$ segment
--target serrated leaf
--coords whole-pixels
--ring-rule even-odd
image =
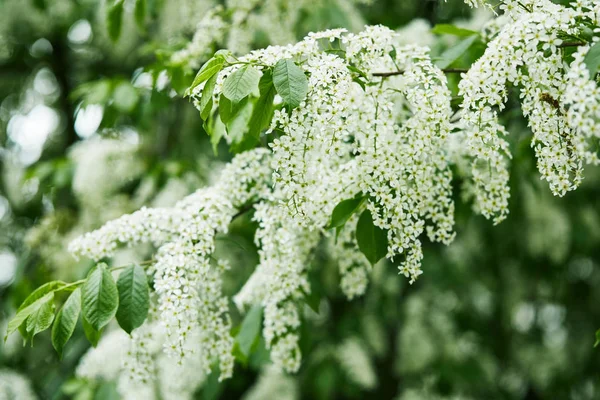
[[[59,355],[60,358],[62,358],[63,349],[73,333],[81,310],[81,291],[78,287],[75,291],[73,291],[57,315],[52,330],[52,344]]]
[[[203,88],[199,105],[200,115],[203,120],[206,120],[210,114],[212,110],[213,104],[213,96],[215,84],[218,76],[217,73],[210,78],[208,80]]]
[[[451,65],[457,60],[478,40],[478,36],[469,36],[454,46],[446,50],[442,54],[438,59],[436,63],[437,66],[442,69],[447,68]]]
[[[117,284],[119,295],[119,306],[116,315],[117,320],[122,329],[130,334],[136,328],[142,325],[148,315],[149,303],[149,288],[146,275],[144,269],[138,265],[127,267],[120,275]]]
[[[117,287],[111,274],[107,269],[105,264],[99,264],[97,268],[92,272],[83,286],[82,290],[83,310],[83,314],[88,323],[97,331],[103,328],[116,314],[119,302]]]
[[[598,72],[600,67],[600,42],[596,42],[590,49],[584,59],[587,68],[590,73],[590,77],[593,79]]]
[[[115,43],[119,38],[121,33],[122,25],[122,19],[124,3],[124,0],[114,0],[112,5],[108,6],[106,17],[107,32],[110,39]]]
[[[261,78],[259,85],[260,96],[255,103],[253,108],[252,115],[249,122],[248,136],[256,140],[257,144],[261,131],[269,127],[274,114],[274,110],[273,103],[276,92],[275,88],[273,84],[272,75],[270,72],[265,72]]]
[[[90,323],[83,316],[82,320],[82,324],[85,336],[93,347],[96,347],[100,339],[102,331],[94,329],[94,327],[90,325]]]
[[[222,69],[224,65],[225,61],[224,57],[221,55],[216,55],[206,62],[199,71],[193,81],[192,84],[188,90],[190,92],[199,85],[203,82],[208,80],[219,73]]]
[[[248,357],[253,346],[260,332],[262,321],[263,308],[259,305],[254,305],[247,314],[242,322],[240,330],[235,340],[240,350],[244,356]]]
[[[229,99],[233,103],[238,103],[247,96],[257,90],[261,74],[257,69],[249,65],[246,65],[236,71],[227,77],[223,85],[223,95]]]
[[[33,338],[39,333],[44,331],[50,327],[54,319],[54,314],[55,308],[54,301],[54,292],[52,292],[47,295],[48,297],[45,301],[41,303],[27,319],[26,324],[26,328],[29,338]]]
[[[386,256],[388,244],[387,233],[382,229],[374,225],[371,213],[367,208],[360,216],[357,224],[356,233],[356,237],[359,249],[365,255],[369,262],[373,265]]]
[[[54,291],[51,291],[36,299],[31,303],[24,307],[20,307],[15,316],[10,320],[7,328],[7,332],[5,336],[5,341],[11,333],[15,332],[26,320],[44,304],[48,302],[53,300],[54,296]],[[26,331],[21,332],[26,335]]]
[[[146,0],[136,0],[134,8],[134,17],[136,25],[141,32],[145,31],[145,22],[146,16],[147,4]]]
[[[334,209],[332,213],[331,221],[328,228],[336,228],[344,226],[350,217],[354,214],[364,201],[365,197],[360,196],[352,199],[345,200],[340,202]]]
[[[277,92],[282,98],[285,104],[292,108],[297,108],[307,95],[308,87],[308,81],[302,69],[295,64],[291,59],[284,59],[278,61],[273,70],[273,83]]]
[[[472,30],[467,29],[458,27],[454,25],[448,24],[437,24],[432,28],[431,32],[440,35],[447,34],[461,37],[465,37],[475,35],[479,35],[479,32]]]

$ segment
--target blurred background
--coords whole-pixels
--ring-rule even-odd
[[[429,45],[437,55],[461,38],[434,35],[430,30],[437,23],[451,23],[473,30],[483,29],[493,15],[483,10],[472,11],[459,0],[229,0],[0,0],[0,329],[3,337],[7,322],[23,299],[36,287],[52,279],[72,281],[85,276],[93,264],[73,259],[66,248],[72,238],[98,227],[106,221],[145,206],[169,206],[197,188],[211,183],[217,171],[232,157],[226,143],[211,142],[193,105],[182,95],[200,66],[219,48],[228,48],[241,55],[256,47],[294,42],[310,31],[341,27],[357,32],[366,24],[383,24],[399,31],[403,42]],[[595,331],[600,325],[600,169],[587,168],[583,187],[561,199],[552,196],[546,184],[540,182],[529,143],[531,136],[516,101],[504,112],[512,153],[510,218],[497,226],[472,213],[467,199],[461,198],[460,166],[456,167],[457,239],[451,246],[426,244],[422,277],[411,287],[392,264],[380,263],[374,268],[367,295],[348,302],[339,289],[338,269],[323,245],[312,260],[311,281],[320,300],[317,312],[306,309],[302,331],[303,366],[297,376],[282,375],[268,366],[268,353],[262,342],[246,364],[237,365],[234,378],[221,383],[212,375],[197,378],[185,396],[200,399],[481,399],[600,399],[600,351],[593,348]],[[119,371],[85,371],[81,366],[89,346],[79,325],[61,361],[53,350],[47,332],[36,337],[34,347],[23,347],[21,338],[13,334],[0,347],[0,399],[119,399]],[[254,223],[241,217],[231,228],[232,241],[220,240],[218,250],[232,259],[233,271],[227,276],[226,293],[235,294],[258,262],[253,242]],[[119,265],[149,253],[149,248],[123,250],[112,263]],[[484,49],[476,45],[454,65],[466,68]],[[155,399],[183,398],[165,389],[155,389]],[[117,350],[104,347],[107,358]]]

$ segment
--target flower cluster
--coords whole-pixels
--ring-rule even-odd
[[[509,20],[489,43],[483,56],[464,74],[460,84],[460,93],[463,97],[462,117],[468,140],[467,144],[472,160],[472,173],[475,186],[476,207],[487,217],[493,217],[495,222],[500,222],[508,214],[508,161],[510,154],[505,136],[508,131],[498,122],[498,113],[502,111],[508,98],[509,84],[520,86],[523,111],[533,132],[532,145],[536,153],[541,178],[547,181],[553,193],[560,196],[578,187],[582,179],[583,162],[595,162],[595,157],[590,150],[590,127],[595,125],[592,117],[584,122],[587,107],[571,107],[587,94],[593,96],[593,91],[596,86],[583,69],[582,58],[585,53],[585,48],[577,53],[572,69],[568,73],[563,63],[560,34],[577,32],[576,22],[583,19],[598,23],[598,5],[590,1],[580,1],[575,8],[564,7],[545,1],[505,1],[501,7]],[[588,89],[588,93],[575,93],[578,89],[572,88],[575,82]],[[581,124],[589,128],[581,130],[577,125]]]
[[[0,399],[29,400],[33,400],[37,398],[33,390],[30,382],[23,376],[17,373],[7,369],[2,369],[0,372]]]
[[[224,179],[214,187],[200,190],[185,198],[171,208],[144,209],[110,222],[97,230],[86,234],[71,243],[70,251],[77,256],[86,256],[96,260],[112,256],[120,244],[134,245],[140,243],[149,242],[158,247],[152,268],[154,272],[154,289],[158,296],[159,319],[165,329],[164,347],[166,352],[182,360],[195,352],[196,345],[190,338],[191,332],[199,332],[194,339],[201,342],[205,371],[211,366],[211,360],[219,360],[222,379],[231,376],[233,368],[233,340],[230,334],[231,322],[228,315],[228,303],[221,291],[221,273],[229,267],[220,259],[215,266],[211,263],[216,233],[225,233],[236,211],[233,204],[240,206],[258,194],[264,191],[270,176],[260,165],[267,152],[261,149],[242,154],[224,170]]]

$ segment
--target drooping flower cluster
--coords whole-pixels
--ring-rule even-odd
[[[221,274],[227,267],[223,261],[218,261],[216,266],[211,264],[215,235],[225,232],[235,213],[234,203],[239,206],[264,187],[268,177],[263,168],[255,168],[265,155],[265,150],[257,150],[242,155],[225,170],[222,182],[214,187],[200,190],[177,203],[173,208],[144,209],[110,222],[99,229],[81,237],[71,243],[69,251],[78,256],[86,256],[96,260],[112,256],[120,244],[134,245],[138,243],[149,242],[158,246],[154,265],[154,288],[158,296],[159,319],[166,331],[164,346],[166,352],[182,360],[196,351],[196,344],[189,339],[192,332],[199,332],[196,338],[201,344],[201,351],[205,360],[203,369],[209,369],[212,360],[219,360],[222,379],[231,376],[233,368],[233,340],[230,334],[231,324],[228,313],[228,303],[221,291]]]
[[[581,72],[581,55],[586,50],[581,50],[575,61],[575,70],[565,74],[566,67],[563,63],[560,33],[577,33],[577,21],[586,20],[598,24],[598,4],[591,1],[580,1],[574,9],[543,1],[505,1],[501,6],[509,20],[488,45],[484,55],[464,74],[460,84],[460,92],[464,99],[462,121],[467,132],[469,152],[472,158],[472,174],[475,185],[476,207],[488,218],[493,217],[495,222],[499,222],[507,216],[509,195],[507,162],[510,157],[507,141],[503,137],[508,133],[498,120],[498,115],[503,109],[508,98],[509,84],[521,87],[522,107],[533,133],[532,146],[535,150],[541,178],[547,181],[554,194],[560,196],[578,187],[582,179],[583,161],[593,161],[586,139],[578,132],[576,124],[581,108],[571,109],[570,105],[576,100],[572,89],[567,93],[574,80],[579,80],[580,86],[595,87],[595,83]],[[594,125],[588,119],[588,126]]]

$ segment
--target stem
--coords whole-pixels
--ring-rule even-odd
[[[405,70],[397,70],[399,71],[381,72],[377,72],[372,74],[372,76],[377,77],[385,77],[401,75],[405,73]],[[586,42],[563,42],[556,48],[561,48],[576,47],[583,46],[587,44]],[[447,73],[466,73],[470,69],[462,68],[446,68],[441,71]]]

